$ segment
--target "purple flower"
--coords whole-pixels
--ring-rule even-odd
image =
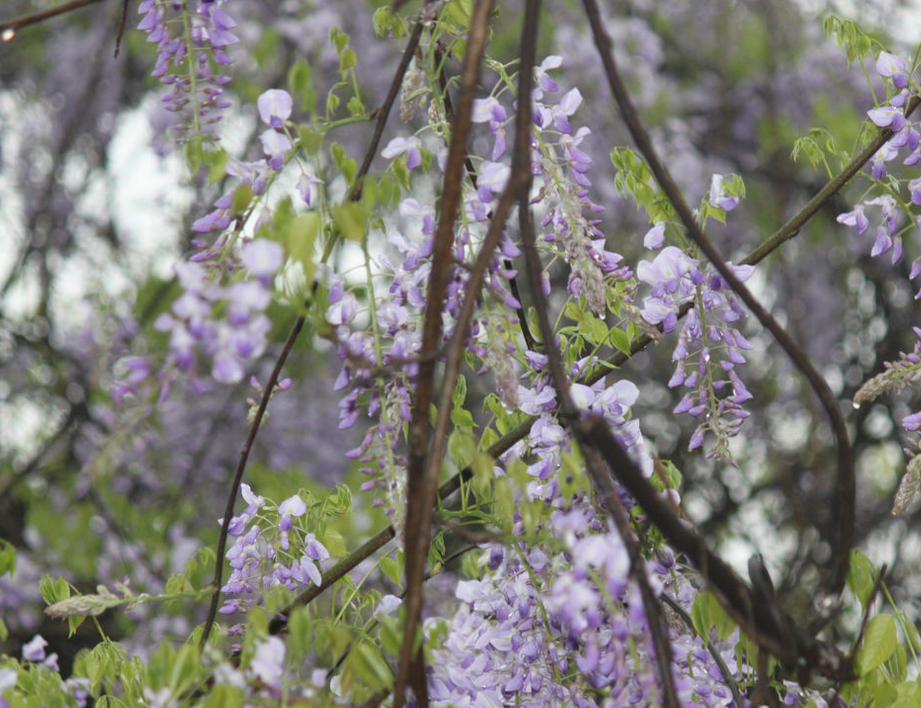
[[[913,431],[921,430],[921,411],[902,418],[902,425],[906,430]]]
[[[877,237],[871,250],[871,256],[877,256],[885,253],[891,249],[894,244],[887,231],[883,226],[879,226],[877,230]]]
[[[500,193],[504,188],[510,175],[510,167],[502,163],[489,161],[484,161],[479,169],[478,190],[481,199],[485,202],[491,201],[493,195]]]
[[[421,164],[421,152],[420,154],[421,141],[417,138],[413,136],[408,138],[404,138],[400,137],[392,139],[382,151],[381,154],[384,158],[392,159],[404,153],[407,155],[406,159],[407,169],[413,169],[417,167]]]
[[[506,152],[505,124],[507,117],[506,110],[495,97],[491,96],[485,99],[475,99],[471,122],[488,122],[491,133],[495,136],[495,140],[491,160],[497,160]]]
[[[279,89],[270,89],[261,94],[256,102],[262,121],[274,129],[279,130],[284,126],[285,122],[291,115],[293,103],[290,95],[287,91]]]
[[[249,666],[249,670],[252,675],[268,687],[277,691],[281,690],[285,669],[286,649],[284,641],[278,637],[270,636],[264,641],[258,643],[252,659]]]
[[[908,186],[910,191],[912,204],[921,205],[921,177],[909,181]]]
[[[728,212],[735,208],[739,202],[739,197],[726,195],[723,188],[724,177],[719,174],[714,174],[711,179],[711,185],[708,200],[711,205],[719,207]]]
[[[264,152],[268,158],[268,165],[274,170],[280,170],[284,165],[284,160],[288,153],[292,147],[292,143],[286,134],[270,129],[265,131],[259,136],[262,143]]]
[[[225,66],[234,62],[224,49],[240,40],[230,30],[237,24],[222,8],[219,2],[200,2],[189,5],[186,24],[180,18],[179,13],[185,6],[181,4],[143,0],[137,8],[141,18],[137,28],[147,33],[147,41],[157,45],[158,53],[152,75],[160,78],[169,87],[161,102],[167,111],[181,113],[187,125],[204,134],[209,126],[219,121],[221,117],[217,111],[231,105],[222,95],[230,77],[212,72],[212,63]],[[180,28],[189,25],[189,42],[179,29],[173,36],[174,28]],[[194,78],[188,75],[189,65],[195,73]]]
[[[22,647],[22,656],[24,660],[35,662],[40,662],[44,660],[46,656],[45,648],[49,643],[40,635],[35,635],[31,640]]]
[[[677,313],[681,304],[694,294],[695,286],[692,276],[697,272],[698,261],[688,256],[679,248],[670,246],[663,249],[652,262],[643,260],[638,263],[636,274],[638,279],[652,286],[651,295],[645,298],[642,313],[644,319],[655,325],[661,324],[666,333],[674,330],[677,323]]]
[[[543,60],[539,66],[534,69],[534,76],[539,88],[534,91],[534,100],[539,101],[543,99],[543,92],[555,92],[559,90],[559,85],[548,76],[547,71],[557,68],[562,65],[562,57],[557,55],[550,55]]]
[[[908,86],[908,73],[907,68],[903,60],[895,55],[885,51],[881,51],[877,59],[876,65],[876,69],[879,74],[884,77],[891,78],[896,88],[903,89]]]
[[[897,132],[905,126],[906,120],[902,110],[893,106],[881,106],[868,110],[867,114],[871,121],[879,127],[889,127],[893,132]]]
[[[665,235],[665,222],[657,222],[646,234],[644,237],[644,247],[653,250],[658,250],[664,245]]]
[[[266,239],[256,239],[246,243],[241,250],[241,260],[249,272],[256,277],[263,286],[268,287],[272,279],[284,261],[284,249],[279,243]]]
[[[869,221],[864,214],[863,205],[858,205],[853,211],[845,213],[839,214],[837,218],[838,223],[856,227],[857,234],[861,235],[865,232],[869,225]]]

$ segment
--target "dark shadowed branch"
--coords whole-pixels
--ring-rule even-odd
[[[661,189],[668,198],[686,229],[686,233],[707,257],[733,290],[780,345],[794,364],[802,373],[819,399],[829,420],[836,440],[838,455],[838,473],[835,485],[836,501],[832,506],[834,550],[833,561],[834,565],[829,586],[830,592],[836,594],[844,588],[854,531],[855,488],[853,455],[846,424],[834,395],[805,352],[759,302],[739,279],[703,231],[668,170],[660,160],[620,77],[613,55],[611,42],[603,26],[596,0],[583,0],[595,43],[601,58],[610,89],[630,134],[647,163]]]

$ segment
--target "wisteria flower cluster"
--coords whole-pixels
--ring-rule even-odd
[[[143,0],[137,8],[141,18],[137,28],[147,33],[147,41],[157,45],[157,60],[152,74],[169,87],[161,100],[166,110],[179,114],[195,135],[204,133],[221,119],[221,110],[230,107],[231,103],[225,96],[225,88],[231,77],[221,72],[234,61],[226,49],[240,41],[232,31],[237,23],[223,10],[224,0]]]
[[[212,281],[216,271],[199,262],[179,262],[174,269],[183,292],[172,305],[170,312],[161,314],[154,324],[155,330],[169,334],[169,353],[156,376],[160,389],[159,399],[166,399],[177,376],[185,376],[192,387],[201,389],[205,384],[198,376],[199,363],[203,360],[208,363],[213,380],[220,383],[235,383],[243,379],[247,368],[265,349],[271,324],[265,312],[272,299],[272,279],[282,264],[284,256],[282,246],[262,238],[245,243],[240,252],[240,265],[250,277],[225,285]],[[154,372],[152,360],[141,357],[128,357],[121,361],[127,374],[117,383],[113,394],[117,403],[130,393],[138,393]]]
[[[892,130],[893,134],[874,156],[871,167],[871,174],[874,180],[886,180],[890,175],[886,165],[901,156],[903,165],[914,166],[921,163],[921,135],[917,123],[904,115],[909,99],[918,92],[910,84],[910,74],[905,63],[901,58],[886,51],[881,51],[876,62],[876,70],[885,81],[891,95],[887,103],[869,110],[866,114],[874,125]],[[855,228],[858,235],[865,233],[871,224],[866,212],[868,207],[879,208],[880,218],[870,256],[878,256],[891,252],[892,264],[897,263],[902,257],[904,233],[912,228],[921,230],[921,217],[913,214],[895,185],[901,185],[902,179],[895,182],[886,181],[888,193],[858,203],[852,211],[837,216],[838,222]],[[907,181],[910,204],[921,205],[921,176]],[[921,275],[921,258],[912,264],[911,280]],[[908,216],[909,224],[900,228],[900,210]],[[921,297],[921,290],[915,297]]]
[[[407,224],[401,229],[388,225],[386,239],[399,256],[382,253],[374,258],[385,281],[384,294],[374,304],[374,333],[356,331],[347,325],[358,316],[357,304],[339,276],[329,276],[329,323],[337,327],[336,338],[343,367],[335,387],[349,390],[340,405],[340,426],[354,425],[362,405],[381,421],[370,428],[361,446],[350,453],[364,462],[363,471],[372,477],[362,488],[383,490],[388,511],[399,528],[404,460],[400,453],[401,430],[410,417],[410,392],[421,338],[419,333],[435,225],[434,211],[409,196],[400,203],[399,212]],[[583,102],[578,89],[572,89],[553,103],[548,96],[561,90],[547,72],[560,66],[563,59],[551,55],[535,71],[533,171],[537,179],[538,200],[548,206],[541,246],[553,257],[562,258],[570,267],[569,292],[575,299],[584,299],[585,307],[601,316],[608,311],[609,292],[615,284],[628,282],[633,275],[619,254],[608,251],[596,221],[585,215],[602,211],[589,197],[591,158],[579,147],[590,134],[588,127],[574,128],[569,120]],[[533,396],[517,384],[518,372],[544,356],[535,352],[522,352],[513,335],[520,325],[516,312],[521,306],[507,285],[517,273],[508,264],[521,253],[516,243],[505,233],[488,271],[486,287],[491,297],[483,300],[472,324],[467,347],[483,363],[479,373],[492,372],[497,395],[508,411],[531,412]],[[447,295],[444,341],[450,341],[469,275],[467,271],[511,170],[506,163],[506,129],[510,113],[496,95],[474,101],[472,122],[486,124],[492,137],[491,158],[478,161],[475,175],[465,184],[464,217],[456,238],[455,265]],[[421,166],[422,139],[395,137],[382,152],[383,157],[402,160],[410,171]],[[371,374],[377,368],[397,365],[401,371],[387,381],[375,382]],[[636,424],[624,426],[633,447],[642,447]],[[593,388],[590,398],[602,392]],[[552,393],[545,381],[543,391]]]
[[[717,442],[707,453],[711,456],[728,456],[727,440],[737,433],[748,413],[742,405],[753,397],[735,370],[736,365],[745,363],[744,351],[752,347],[736,325],[748,313],[725,280],[710,266],[701,268],[699,261],[675,246],[666,246],[650,261],[641,261],[637,268],[637,279],[653,288],[644,299],[641,314],[650,324],[661,325],[664,332],[669,333],[677,329],[678,317],[684,307],[688,307],[672,357],[677,366],[668,383],[670,387],[683,386],[689,390],[674,409],[674,413],[686,413],[696,418],[704,417],[690,438],[689,450],[702,446],[707,430],[717,435]],[[753,266],[731,266],[737,278],[744,282],[752,275]],[[646,237],[647,243],[660,245],[664,242],[656,231]],[[724,201],[724,208],[734,206]]]
[[[517,541],[510,546],[489,546],[482,554],[483,578],[458,582],[457,597],[462,603],[450,626],[444,646],[436,652],[430,680],[431,695],[438,705],[474,706],[485,700],[496,706],[511,700],[524,700],[530,705],[622,706],[654,704],[660,695],[648,625],[638,588],[630,576],[630,558],[620,535],[596,515],[588,497],[567,497],[556,484],[532,484],[524,491],[528,498],[541,500],[552,511],[546,524],[551,540],[543,543]],[[732,676],[726,676],[700,638],[676,622],[672,638],[673,670],[683,705],[728,706],[733,700],[725,679],[739,680],[747,670],[735,660],[732,636],[718,645],[723,666],[734,667]],[[642,570],[656,593],[666,593],[688,611],[696,591],[679,572],[669,549],[663,545]],[[543,460],[563,438],[539,422],[532,436],[533,452]],[[517,512],[512,532],[516,537],[526,534],[521,517]],[[528,471],[544,479],[557,477],[558,464],[547,474],[541,469]],[[620,497],[629,501],[629,494],[620,490]]]
[[[226,554],[232,571],[221,591],[228,597],[219,611],[224,614],[244,613],[255,604],[262,604],[266,592],[273,588],[280,587],[292,591],[299,591],[322,582],[320,564],[330,558],[329,551],[306,526],[308,506],[300,494],[289,497],[276,506],[261,496],[254,493],[248,484],[243,483],[240,490],[248,506],[230,521],[227,533],[236,539]]]
[[[855,228],[857,235],[863,235],[871,225],[866,212],[868,207],[879,208],[880,222],[876,229],[876,236],[870,256],[879,256],[891,251],[891,262],[896,264],[903,255],[903,235],[912,229],[921,234],[921,216],[913,212],[912,205],[921,207],[921,175],[911,179],[902,179],[890,174],[885,164],[903,155],[902,164],[913,168],[921,163],[921,134],[917,123],[905,115],[907,104],[918,96],[917,86],[912,82],[911,73],[902,58],[883,50],[877,56],[876,69],[885,82],[890,97],[887,103],[869,110],[867,114],[872,123],[881,128],[888,128],[894,133],[874,157],[871,176],[885,188],[885,193],[858,203],[853,210],[838,216],[838,222]],[[914,380],[920,367],[921,345],[916,341],[912,352],[902,352],[898,361],[885,363],[886,370],[867,381],[856,393],[853,400],[856,407],[874,399],[886,392],[896,391]],[[904,417],[901,422],[909,441],[906,451],[910,458],[895,497],[892,513],[901,513],[912,503],[921,487],[921,411]],[[921,273],[921,255],[912,262],[908,279],[915,280]],[[907,182],[908,200],[902,195],[902,185]],[[903,213],[909,224],[900,227]],[[921,337],[921,329],[914,327],[915,337]],[[921,290],[917,291],[915,299],[921,298]]]
[[[593,189],[593,131],[578,118],[585,102],[581,90],[556,82],[564,58],[551,54],[534,70],[528,151],[543,291],[559,321],[537,341],[530,329],[538,293],[518,297],[521,243],[510,219],[490,256],[483,287],[472,292],[473,269],[511,175],[508,133],[515,109],[514,63],[485,62],[497,79],[472,106],[472,151],[465,163],[447,290],[436,351],[421,351],[439,210],[428,184],[446,177],[446,137],[457,128],[448,96],[457,39],[473,44],[463,4],[425,2],[411,70],[403,86],[402,119],[410,125],[425,105],[425,124],[373,149],[388,162],[382,174],[358,174],[345,145],[313,150],[312,138],[366,118],[347,37],[336,27],[329,34],[339,57],[339,81],[328,89],[326,119],[299,126],[294,105],[308,106],[309,67],[301,63],[288,74],[289,89],[267,89],[256,99],[258,142],[244,161],[205,146],[230,177],[192,225],[194,252],[174,267],[178,297],[152,317],[153,344],[163,343],[166,358],[124,357],[113,398],[166,399],[181,380],[194,394],[211,385],[240,383],[269,346],[270,305],[291,306],[289,273],[302,265],[307,287],[297,299],[293,340],[302,330],[332,343],[340,364],[336,381],[340,428],[359,428],[365,436],[342,460],[393,522],[364,547],[405,539],[406,471],[420,362],[444,358],[441,348],[458,344],[466,369],[479,378],[470,399],[485,400],[483,417],[471,413],[465,375],[452,382],[448,456],[442,461],[457,477],[460,493],[438,506],[435,522],[447,530],[429,545],[429,579],[443,571],[456,603],[425,622],[429,702],[448,708],[524,705],[606,708],[663,704],[662,675],[671,674],[682,706],[748,705],[760,666],[747,648],[770,643],[732,628],[700,626],[696,602],[716,576],[698,575],[676,556],[626,489],[612,479],[625,519],[613,523],[583,471],[591,450],[575,443],[548,365],[558,345],[569,397],[584,417],[602,420],[646,478],[673,509],[682,501],[668,461],[655,459],[633,412],[641,392],[611,355],[635,353],[638,333],[675,335],[670,386],[683,394],[673,411],[695,418],[689,449],[702,448],[708,433],[717,440],[706,454],[732,461],[728,442],[741,428],[751,394],[736,370],[752,347],[740,330],[747,312],[728,283],[696,250],[667,244],[671,211],[646,174],[638,186],[659,201],[645,205],[654,222],[642,242],[653,254],[635,266],[612,248]],[[385,581],[400,585],[407,558],[387,551],[375,562],[367,552],[361,580],[338,532],[328,523],[351,506],[348,486],[322,493],[301,490],[276,503],[242,483],[243,510],[223,522],[231,541],[216,570],[229,563],[229,578],[199,584],[193,562],[152,602],[197,596],[220,586],[200,646],[160,644],[145,665],[108,640],[77,658],[74,683],[64,684],[62,703],[84,705],[92,697],[125,695],[125,703],[169,707],[204,701],[210,704],[383,704],[394,689],[401,599],[380,594]],[[162,102],[200,139],[227,109],[228,48],[239,41],[223,0],[141,0],[139,28],[158,49],[154,72],[169,88]],[[888,170],[898,156],[909,167],[921,162],[921,131],[903,112],[914,92],[905,62],[883,51],[876,65],[887,86],[888,104],[869,111],[870,121],[894,132],[870,168],[878,187],[840,221],[865,233],[871,206],[882,214],[872,255],[902,256],[902,216],[921,203],[921,178],[907,181],[908,199]],[[0,658],[0,708],[39,674],[58,674],[57,656],[38,635],[23,646],[21,660]],[[857,393],[857,404],[913,381],[921,370],[921,328],[917,344]],[[55,583],[44,583],[51,617],[86,618],[134,601],[108,591],[51,602]],[[725,216],[743,197],[741,179],[714,174],[698,217]],[[300,608],[291,599],[331,578],[333,616],[324,617],[319,602]],[[775,680],[785,705],[826,705],[818,694]],[[209,633],[215,608],[228,623],[239,664],[220,657],[221,632]],[[921,488],[921,452],[909,464],[897,507]],[[467,579],[457,581],[443,539],[470,540],[458,553]],[[671,660],[658,655],[651,631],[660,614],[667,626]],[[382,6],[374,21],[399,37],[407,22]],[[470,328],[456,342],[463,303],[475,301]],[[921,451],[920,412],[901,422]],[[352,84],[355,92],[342,119],[337,92]],[[290,195],[278,194],[296,167],[302,175]],[[729,264],[739,281],[751,279],[753,266]],[[300,163],[305,152],[324,179],[310,176]],[[241,461],[240,473],[259,426],[254,424]],[[269,471],[248,469],[253,486]],[[326,190],[350,196],[332,205]],[[451,21],[436,18],[443,5]]]

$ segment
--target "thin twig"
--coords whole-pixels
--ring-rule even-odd
[[[411,673],[417,680],[413,690],[420,705],[424,708],[428,702],[421,649],[413,651],[422,608],[422,590],[432,517],[432,507],[437,489],[437,476],[430,480],[426,468],[430,439],[429,407],[433,399],[435,362],[422,361],[419,366],[414,393],[413,413],[409,428],[410,449],[407,470],[405,537],[405,573],[407,593],[404,630],[393,694],[394,708],[402,708],[405,701],[405,690]],[[463,165],[471,123],[472,108],[487,36],[492,0],[477,0],[472,13],[462,69],[459,100],[452,129],[443,185],[440,214],[436,228],[426,298],[421,347],[422,351],[434,350],[440,345],[442,337],[442,315],[451,272],[455,222],[460,204]]]
[[[348,201],[356,202],[361,198],[363,183],[362,179],[368,172],[380,142],[392,107],[399,93],[405,73],[419,44],[423,29],[423,23],[420,18],[416,23],[410,36],[390,85],[389,91],[382,105],[377,111],[377,119],[370,143],[349,193]]]
[[[672,671],[672,653],[668,628],[649,582],[642,553],[641,544],[632,532],[629,517],[615,488],[611,476],[607,473],[597,450],[587,446],[583,448],[593,488],[598,492],[604,506],[608,511],[628,552],[630,559],[630,573],[639,588],[646,618],[653,644],[656,664],[662,688],[664,704],[670,708],[680,708],[680,704],[674,684],[674,677]]]
[[[281,370],[305,322],[305,316],[300,316],[296,321],[270,375],[248,435],[240,454],[238,465],[233,479],[224,514],[217,548],[216,567],[212,582],[213,590],[211,603],[200,641],[200,647],[204,648],[215,620],[221,593],[223,569],[223,562],[229,527],[238,493],[251,449],[259,430],[271,397],[274,392]]]
[[[675,515],[670,505],[646,479],[637,464],[628,456],[603,419],[594,414],[577,421],[574,427],[578,439],[596,448],[620,481],[675,550],[684,554],[706,580],[732,618],[760,647],[775,655],[787,666],[814,669],[831,679],[846,680],[851,679],[852,667],[848,659],[833,647],[822,644],[808,635],[770,598],[756,597],[752,590],[721,557],[713,552],[699,534]]]
[[[129,0],[123,0],[123,4],[117,33],[115,43],[114,58],[118,58],[122,40],[126,26],[128,13]]]
[[[832,506],[832,518],[836,528],[834,532],[834,568],[829,590],[835,595],[844,587],[854,530],[855,487],[853,454],[846,425],[834,395],[803,349],[797,344],[752,294],[722,257],[699,225],[668,170],[660,160],[645,128],[620,77],[613,55],[611,41],[602,24],[596,0],[582,0],[584,5],[596,46],[601,57],[608,83],[627,128],[660,187],[671,203],[685,227],[687,234],[704,253],[727,283],[781,346],[794,364],[802,373],[822,404],[831,425],[836,440],[838,455],[838,475],[835,485],[836,499]]]
[[[0,37],[4,41],[8,41],[12,40],[18,30],[24,27],[44,21],[65,13],[73,11],[89,5],[98,3],[104,0],[74,0],[59,6],[17,18],[8,22],[0,23]]]
[[[709,637],[701,635],[701,639],[723,675],[724,680],[732,695],[737,708],[746,708],[746,703],[736,682],[718,649],[711,641]],[[676,601],[663,592],[658,598],[676,613],[689,629],[695,630],[691,616]]]
[[[742,264],[755,265],[786,241],[796,236],[804,224],[827,202],[850,181],[893,135],[891,128],[885,128],[880,130],[871,142],[837,175],[824,186],[800,211],[784,224],[741,262]],[[908,117],[921,103],[921,96],[912,96],[905,108],[905,116]]]

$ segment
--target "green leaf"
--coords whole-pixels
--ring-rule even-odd
[[[331,44],[335,47],[337,53],[341,53],[348,44],[349,42],[349,35],[343,32],[336,26],[330,28],[329,35]]]
[[[260,67],[265,67],[272,59],[278,55],[278,46],[280,38],[279,33],[269,25],[260,34],[259,40],[249,50],[255,60]]]
[[[369,642],[361,642],[350,654],[350,658],[354,657],[352,661],[353,668],[361,679],[369,686],[378,689],[389,687],[392,681],[392,674],[388,664],[384,659],[379,647]]]
[[[326,111],[328,115],[334,114],[340,104],[340,100],[338,96],[332,91],[330,91],[327,96],[326,107]]]
[[[494,483],[495,495],[495,504],[494,511],[498,525],[504,530],[509,531],[512,527],[516,510],[513,490],[507,478],[500,477],[496,479]]]
[[[443,11],[443,16],[454,23],[460,29],[465,29],[469,28],[472,15],[472,10],[473,6],[471,0],[450,0]]]
[[[164,590],[165,594],[176,594],[191,590],[193,589],[186,576],[184,573],[173,573],[167,581]]]
[[[878,571],[873,564],[860,549],[855,548],[851,551],[851,555],[848,575],[846,581],[848,587],[860,602],[861,606],[865,609],[873,590]]]
[[[208,700],[204,705],[208,708],[242,708],[244,700],[243,694],[240,688],[227,684],[217,684],[212,687],[208,693]]]
[[[372,18],[372,23],[375,34],[379,37],[383,37],[390,30],[392,18],[392,13],[389,6],[385,5],[374,11]]]
[[[451,420],[456,427],[470,432],[476,424],[470,411],[463,407],[458,406],[453,408],[452,407]]]
[[[168,684],[171,694],[177,695],[185,691],[196,679],[202,667],[198,647],[191,644],[184,644],[176,654],[172,667]]]
[[[915,708],[921,704],[921,685],[916,681],[912,681],[903,683],[896,687],[896,695],[894,700],[890,697],[889,701],[885,703],[878,702],[873,704],[879,706],[887,706],[887,708]]]
[[[293,64],[289,70],[287,78],[287,83],[291,93],[300,98],[300,109],[303,111],[316,112],[316,102],[317,96],[312,81],[312,71],[309,65],[301,60]]]
[[[343,238],[363,244],[368,232],[368,215],[361,204],[351,203],[334,205],[331,210],[334,225]]]
[[[401,571],[397,562],[393,558],[386,556],[381,559],[380,566],[382,571],[386,577],[399,587],[402,587]]]
[[[344,556],[347,552],[347,548],[342,533],[335,529],[331,528],[327,528],[325,532],[322,536],[322,542],[332,556]]]
[[[299,607],[291,613],[288,622],[288,635],[287,644],[292,660],[297,661],[305,656],[311,647],[313,630],[313,621],[310,616],[310,607]]]
[[[7,541],[0,539],[0,577],[8,573],[11,577],[15,574],[16,564],[16,556],[15,547]]]
[[[73,637],[76,632],[86,619],[86,616],[71,616],[67,618],[68,624],[68,638]]]
[[[211,150],[206,150],[203,155],[203,162],[208,168],[208,178],[210,182],[215,183],[221,180],[226,175],[226,166],[229,160],[229,155],[224,149],[213,149]]]
[[[347,48],[340,56],[340,63],[339,70],[344,73],[358,64],[358,62],[356,53],[350,48]]]
[[[312,283],[316,267],[316,255],[315,244],[320,230],[321,222],[320,215],[316,212],[310,211],[297,216],[288,223],[283,232],[282,242],[289,257],[303,266],[305,276],[308,283]]]
[[[189,140],[185,148],[186,159],[192,172],[197,172],[203,161],[204,153],[203,139],[201,135],[194,135]]]
[[[616,349],[625,354],[630,355],[631,351],[631,340],[626,331],[616,327],[610,330],[610,340],[612,344]]]
[[[871,618],[866,626],[864,637],[856,661],[858,675],[863,676],[877,668],[895,652],[897,644],[897,632],[895,620],[892,615],[884,614]]]
[[[466,398],[467,392],[467,384],[465,376],[461,374],[458,377],[454,392],[452,394],[452,402],[454,406],[459,406],[463,404]]]
[[[366,110],[364,104],[358,96],[352,96],[347,103],[347,108],[351,117],[361,117],[366,115]]]
[[[392,655],[397,655],[402,642],[402,634],[397,617],[386,616],[379,616],[380,628],[379,636],[383,650]]]
[[[726,612],[713,593],[708,591],[699,592],[693,603],[691,612],[692,622],[696,631],[706,639],[710,639],[710,630],[715,629],[720,640],[726,639],[736,626],[734,621]]]
[[[245,183],[240,185],[234,190],[231,208],[233,214],[243,214],[247,209],[254,195],[252,188]]]
[[[312,156],[317,154],[322,146],[325,134],[323,131],[312,126],[301,126],[298,130],[299,142],[300,146],[308,155]]]
[[[7,627],[1,617],[0,620],[0,641],[6,641],[9,635]]]
[[[475,439],[469,433],[459,429],[455,429],[450,435],[448,441],[448,453],[459,469],[469,466],[475,458],[477,451],[477,447]]]
[[[41,594],[46,603],[50,605],[69,598],[71,594],[70,586],[64,579],[56,576],[46,575],[40,580],[39,589]]]
[[[896,648],[896,650],[888,660],[884,664],[885,669],[895,682],[900,683],[906,679],[907,675],[907,657],[905,649],[900,643]]]

